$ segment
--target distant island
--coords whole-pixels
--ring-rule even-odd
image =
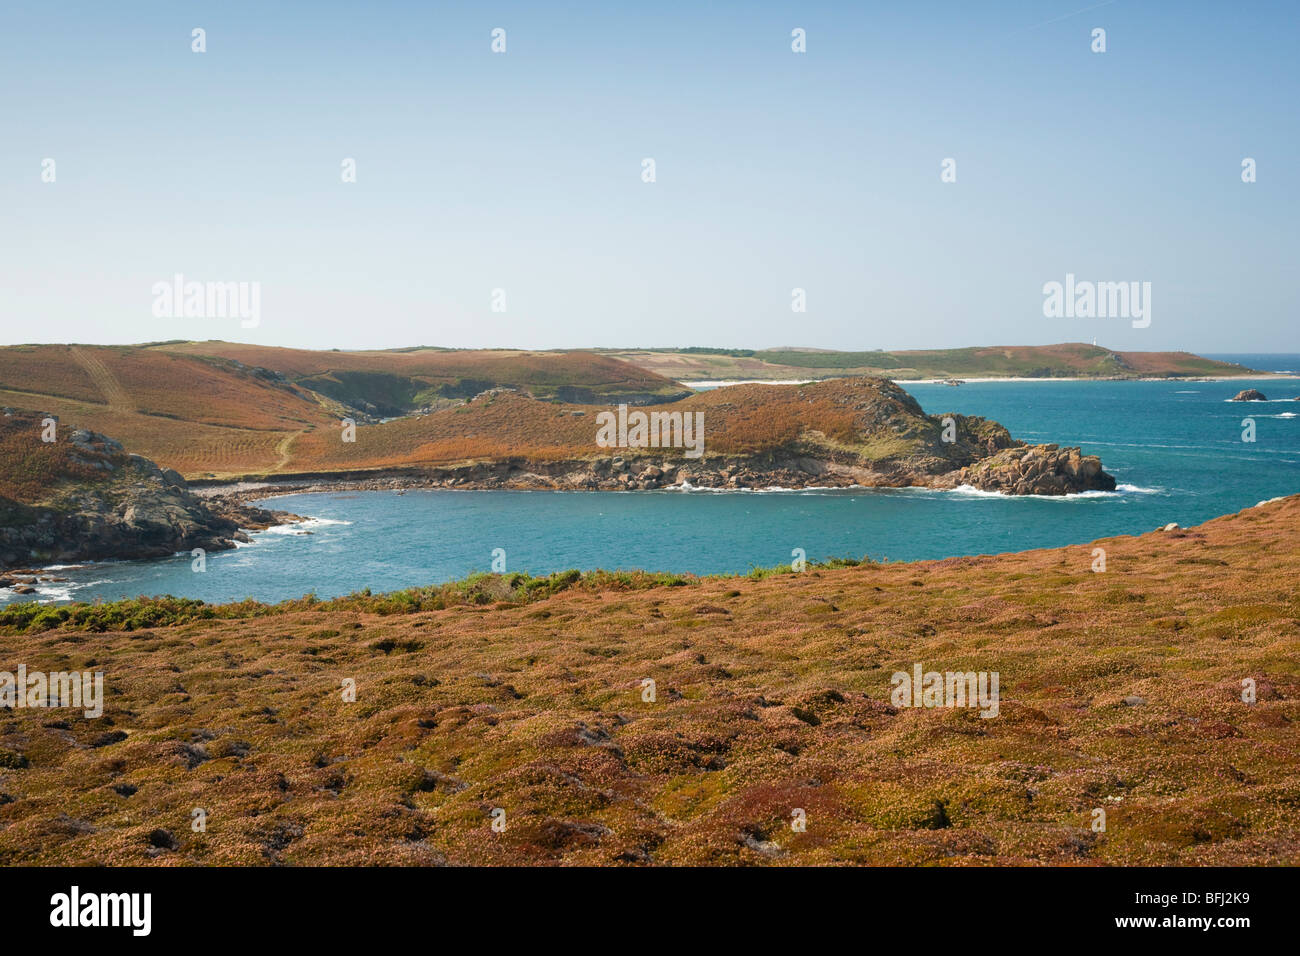
[[[721,380],[792,380],[864,375],[884,376],[896,380],[944,380],[990,378],[1068,378],[1115,379],[1261,376],[1271,374],[1185,352],[1123,352],[1078,342],[1043,346],[1002,346],[933,350],[887,351],[839,351],[805,348],[757,350],[713,348],[597,350],[601,354],[626,361],[638,368],[680,381]]]

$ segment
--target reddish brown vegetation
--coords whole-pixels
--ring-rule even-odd
[[[568,589],[535,603],[384,614],[355,610],[290,609],[271,616],[92,634],[68,629],[5,637],[7,660],[46,670],[104,669],[108,688],[106,719],[15,709],[0,724],[0,860],[6,863],[649,864],[1300,864],[1300,766],[1294,744],[1300,709],[1300,608],[1293,583],[1300,572],[1300,498],[1291,498],[1185,530],[1019,554],[700,582],[638,591]],[[929,669],[999,672],[1001,714],[986,720],[969,710],[892,707],[889,675],[918,663]],[[193,807],[207,809],[207,832],[190,831]],[[1093,546],[1107,549],[1107,572],[1093,573]],[[356,703],[340,699],[341,679],[356,679]],[[506,832],[491,829],[493,808],[506,810]],[[1255,681],[1256,703],[1242,702],[1243,679]],[[806,811],[806,832],[790,829],[794,809]],[[169,850],[150,837],[160,827],[175,837]],[[642,699],[643,679],[657,681],[656,701]],[[1105,831],[1092,829],[1095,809],[1107,811]]]

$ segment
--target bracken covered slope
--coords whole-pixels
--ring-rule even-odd
[[[536,352],[502,349],[464,350],[425,348],[360,351],[290,349],[221,342],[190,342],[160,345],[157,350],[169,353],[193,355],[271,369],[298,385],[378,415],[398,415],[442,399],[466,398],[493,387],[513,387],[540,399],[581,402],[622,401],[637,404],[675,399],[689,391],[675,382],[616,359],[586,351],[554,351]]]
[[[347,416],[364,423],[420,409],[445,406],[492,387],[509,386],[539,400],[598,401],[641,403],[679,398],[688,393],[682,386],[613,359],[585,352],[444,351],[427,349],[380,352],[342,352],[281,349],[214,342],[137,346],[37,345],[0,347],[0,406],[40,415],[53,414],[66,424],[111,435],[128,449],[190,477],[271,473],[285,469],[299,437],[334,428]]]
[[[646,589],[570,587],[543,599],[379,615],[358,601],[357,610],[286,607],[266,616],[99,633],[65,628],[4,636],[4,668],[104,670],[108,705],[100,721],[67,711],[20,709],[0,715],[0,863],[409,864],[1300,864],[1300,598],[1300,497],[1290,497],[1190,529],[1010,555],[697,581]],[[987,720],[966,709],[893,707],[890,673],[924,669],[999,672],[1000,714]],[[206,833],[190,829],[194,808],[206,811]],[[356,681],[355,703],[340,698],[344,679]],[[1254,681],[1256,703],[1242,702],[1244,680]],[[505,810],[505,832],[493,831],[493,810]],[[1105,549],[1106,571],[1094,572],[1096,546]],[[803,833],[789,826],[796,809],[807,816]],[[655,701],[643,700],[643,680],[656,681]]]

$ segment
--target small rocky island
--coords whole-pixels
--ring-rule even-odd
[[[1236,402],[1263,402],[1268,400],[1264,394],[1254,388],[1242,390],[1230,400]]]

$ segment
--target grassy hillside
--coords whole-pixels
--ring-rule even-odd
[[[45,503],[60,496],[65,488],[103,481],[109,476],[92,461],[79,454],[64,432],[62,441],[42,442],[43,420],[30,415],[0,413],[0,520],[6,501],[29,505]],[[126,456],[122,455],[111,459],[112,463],[120,465]]]
[[[968,348],[943,350],[843,352],[811,349],[756,350],[730,349],[601,350],[606,354],[680,381],[750,379],[802,379],[854,375],[883,375],[895,379],[1011,377],[1048,378],[1059,377],[1112,378],[1259,375],[1242,367],[1181,352],[1119,352],[1080,343],[1057,345]]]
[[[549,462],[610,457],[611,451],[596,445],[597,415],[611,406],[540,400],[523,391],[493,389],[468,400],[447,400],[430,412],[356,426],[354,442],[343,442],[341,420],[355,413],[302,386],[238,360],[203,358],[154,349],[43,346],[0,350],[0,402],[57,414],[65,427],[87,427],[119,439],[130,452],[139,453],[190,478],[330,472],[447,465],[474,460],[512,458]],[[856,457],[876,462],[918,455],[965,464],[971,457],[970,442],[996,437],[1001,447],[1011,440],[998,426],[959,416],[963,440],[951,445],[939,441],[941,425],[900,388],[880,379],[848,379],[805,386],[736,385],[654,406],[657,411],[704,414],[706,456],[800,452],[823,457]],[[616,454],[683,458],[685,449],[622,449]],[[317,353],[292,353],[296,361],[316,361]],[[267,359],[266,354],[240,352],[246,359]]]
[[[877,379],[855,379],[801,386],[746,385],[719,389],[655,407],[656,412],[703,413],[705,425],[705,456],[756,455],[795,451],[825,457],[839,455],[873,460],[904,459],[919,455],[964,462],[971,457],[971,442],[986,443],[991,437],[1004,447],[1011,439],[999,425],[959,416],[961,442],[942,443],[940,420],[926,416],[913,398],[892,383]],[[444,465],[474,459],[518,457],[538,461],[561,461],[609,457],[613,454],[685,460],[685,449],[603,449],[596,444],[597,415],[610,406],[543,402],[514,391],[489,393],[457,406],[380,424],[357,426],[355,442],[344,442],[338,425],[299,435],[286,450],[288,458],[280,473],[342,471],[421,465]]]
[[[1300,498],[1288,498],[1192,529],[1019,554],[706,579],[627,575],[482,577],[447,589],[319,603],[213,608],[133,602],[65,612],[0,611],[9,656],[37,670],[104,670],[108,702],[103,720],[33,709],[11,710],[0,724],[0,863],[9,864],[895,864],[1300,864],[1300,762],[1293,742],[1300,713],[1300,606],[1292,583],[1300,573]],[[966,709],[895,707],[890,701],[890,674],[923,668],[1000,673],[1000,714],[987,720]],[[1094,545],[1107,549],[1107,571],[1092,572]],[[207,832],[191,831],[193,808],[207,811]],[[1255,681],[1257,703],[1241,701],[1244,678]],[[356,702],[341,699],[342,680],[356,681]],[[493,809],[505,810],[505,832],[491,829]],[[806,831],[791,830],[793,811],[805,811]],[[1095,809],[1106,810],[1105,832],[1092,830]],[[643,680],[656,681],[655,700],[643,699]]]
[[[447,399],[465,399],[492,387],[513,387],[543,400],[639,402],[677,398],[686,392],[679,384],[614,359],[589,352],[530,352],[514,350],[453,350],[424,348],[378,351],[314,351],[276,348],[220,342],[193,342],[160,344],[155,350],[228,360],[275,370],[298,384],[345,403],[370,407],[379,415],[397,415]]]
[[[448,352],[424,349],[399,352],[351,353],[316,352],[209,343],[168,343],[151,346],[108,346],[33,345],[0,348],[0,405],[38,414],[51,413],[71,427],[84,427],[116,438],[128,449],[191,477],[275,473],[290,467],[292,447],[301,436],[337,430],[343,417],[375,422],[371,415],[400,414],[431,403],[444,408],[456,404],[455,395],[472,395],[499,384],[513,384],[538,398],[636,402],[687,395],[683,387],[610,358],[583,353]]]

